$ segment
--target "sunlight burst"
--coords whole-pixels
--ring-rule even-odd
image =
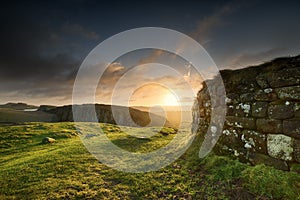
[[[169,106],[179,106],[179,104],[177,98],[172,93],[168,92],[169,93],[165,94],[163,101],[163,104]]]

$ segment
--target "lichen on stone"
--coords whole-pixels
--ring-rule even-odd
[[[245,113],[250,113],[251,108],[250,104],[246,104],[245,102],[245,104],[241,103],[239,104],[237,110],[240,106],[242,108]]]
[[[230,98],[226,97],[225,100],[226,103],[231,103],[232,101]]]
[[[233,130],[224,129],[222,133],[227,136],[233,135],[233,137],[234,135],[237,139],[238,135],[237,131],[233,129]]]
[[[287,160],[292,160],[293,146],[292,138],[291,137],[280,134],[269,134],[267,137],[267,144],[268,154],[273,157],[278,159]]]
[[[264,92],[268,94],[269,93],[273,91],[273,89],[271,88],[268,88],[264,89]]]

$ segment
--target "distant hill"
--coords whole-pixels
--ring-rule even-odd
[[[47,113],[40,111],[36,111],[30,112],[32,111],[27,111],[10,108],[0,108],[0,123],[12,123],[31,122],[51,122],[56,121],[55,115],[48,113]]]
[[[25,103],[5,103],[7,104],[0,105],[0,108],[6,108],[18,110],[33,109],[37,109],[38,107],[33,105],[29,105]]]
[[[83,105],[76,105],[82,112],[80,113],[82,121],[89,121],[88,116],[84,116],[86,112],[86,109],[95,109],[97,116],[99,122],[106,123],[115,124],[118,122],[119,125],[130,126],[161,126],[174,127],[176,128],[178,123],[173,123],[178,120],[178,111],[170,115],[171,122],[166,118],[163,112],[161,113],[149,112],[149,109],[146,108],[143,110],[121,106],[115,106],[100,104],[85,104]],[[8,103],[0,106],[0,123],[9,123],[32,122],[70,122],[74,121],[73,118],[72,105],[58,106],[59,107],[48,105],[41,105],[40,107],[24,104],[26,103]],[[114,109],[119,120],[116,122],[112,112],[112,108]],[[129,110],[130,117],[128,115],[128,108]]]
[[[156,115],[161,116],[167,119],[171,127],[179,128],[181,126],[179,125],[188,126],[191,124],[192,120],[192,113],[189,107],[183,107],[181,111],[180,108],[180,107],[173,106],[169,106],[158,108],[160,107],[154,108],[142,106],[134,106],[136,107],[132,107],[132,108],[140,110],[146,112],[152,113]]]
[[[85,116],[86,111],[89,109],[95,109],[97,116],[99,122],[106,123],[116,124],[112,111],[112,107],[117,114],[120,120],[118,122],[119,125],[130,126],[156,126],[160,125],[169,126],[173,126],[166,119],[166,118],[155,114],[133,108],[130,108],[122,106],[115,106],[100,104],[86,104],[82,105],[74,105],[81,110],[80,117],[80,121],[89,121],[89,116]],[[67,106],[54,107],[44,106],[39,109],[51,114],[55,114],[58,122],[74,121],[72,109],[72,105],[65,105]],[[134,123],[131,123],[128,114],[128,108],[132,119]],[[165,122],[164,124],[161,122]]]

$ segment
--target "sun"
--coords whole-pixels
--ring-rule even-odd
[[[179,106],[179,104],[177,98],[172,93],[168,92],[168,93],[164,95],[163,100],[163,104],[167,106]]]

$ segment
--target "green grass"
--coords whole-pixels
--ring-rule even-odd
[[[127,173],[114,170],[100,163],[86,150],[79,137],[77,132],[72,123],[28,123],[23,125],[11,126],[0,126],[0,199],[295,199],[300,198],[299,189],[300,174],[285,172],[261,165],[253,167],[228,158],[212,155],[202,160],[197,157],[200,144],[200,138],[196,138],[190,149],[177,161],[158,171],[145,173]],[[163,147],[174,138],[173,130],[165,129],[160,133],[158,128],[147,128],[143,129],[124,127],[120,128],[109,124],[100,124],[108,138],[120,147],[129,151],[140,152],[148,152]],[[154,136],[148,138],[138,138],[125,134],[122,129],[136,134],[154,131]],[[55,138],[56,142],[52,144],[41,144],[42,138],[47,136]],[[88,131],[90,127],[88,122],[81,127]],[[92,124],[93,127],[99,124]]]

